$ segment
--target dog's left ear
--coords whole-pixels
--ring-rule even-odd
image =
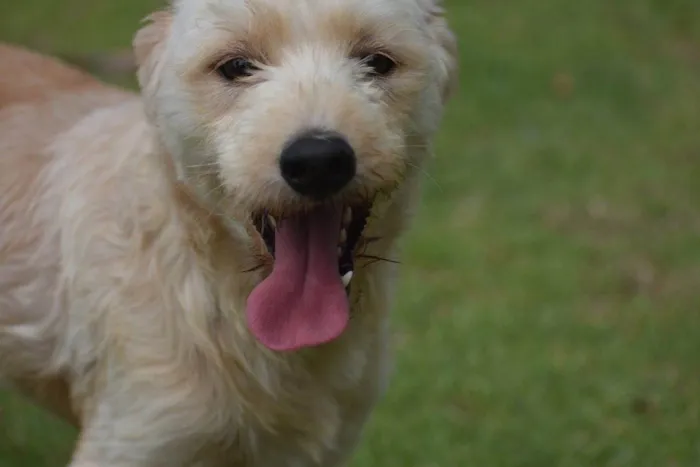
[[[139,84],[146,100],[152,95],[160,80],[162,65],[162,58],[164,53],[166,38],[170,30],[172,19],[172,14],[168,11],[158,11],[145,18],[146,23],[135,35],[132,43],[136,62],[138,69],[137,75]]]
[[[442,95],[443,101],[446,101],[456,89],[458,81],[458,51],[456,37],[449,27],[445,17],[445,13],[442,0],[419,0],[419,2],[424,9],[429,32],[434,39],[435,55],[437,57],[440,68],[438,71],[438,78],[442,88]]]

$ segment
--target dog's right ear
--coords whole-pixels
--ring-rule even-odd
[[[134,54],[138,70],[137,74],[139,83],[143,91],[148,95],[159,82],[166,39],[169,33],[172,21],[172,14],[168,11],[158,11],[145,18],[145,24],[135,35],[133,41],[133,46]]]
[[[434,41],[435,51],[435,55],[438,59],[440,67],[438,75],[438,80],[441,84],[443,101],[446,101],[456,89],[458,81],[458,51],[456,37],[448,25],[445,15],[443,4],[443,0],[419,0],[419,4],[423,9],[426,15],[426,22],[430,33]]]

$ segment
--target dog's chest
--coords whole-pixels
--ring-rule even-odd
[[[377,352],[379,346],[369,345],[326,358],[304,376],[292,375],[278,382],[277,393],[272,392],[269,397],[261,397],[247,404],[242,418],[243,423],[237,427],[235,438],[229,449],[229,467],[332,467],[340,465],[356,445],[362,428],[379,396],[387,372],[384,355]]]

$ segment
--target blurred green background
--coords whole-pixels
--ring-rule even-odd
[[[448,111],[435,159],[428,169],[425,201],[403,257],[401,294],[393,323],[398,362],[391,389],[374,416],[353,467],[607,467],[700,467],[700,0],[454,0],[448,3],[448,19],[460,38],[461,86]],[[64,55],[110,53],[127,47],[141,17],[161,4],[152,0],[0,0],[0,38]],[[0,394],[0,466],[64,466],[74,435],[71,430],[10,395]]]

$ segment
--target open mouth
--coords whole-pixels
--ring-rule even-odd
[[[354,272],[356,253],[361,244],[370,210],[368,206],[318,206],[307,212],[281,218],[276,218],[264,211],[253,215],[253,222],[274,260],[272,271],[262,282],[255,287],[248,298],[246,309],[249,328],[259,341],[270,349],[284,351],[319,345],[335,339],[344,331],[349,318],[348,296]]]
[[[354,207],[343,207],[343,213],[337,243],[338,270],[342,283],[349,294],[350,284],[354,271],[354,255],[367,222],[370,210],[369,206],[358,206]],[[253,216],[253,223],[256,229],[263,239],[269,253],[275,258],[275,239],[277,227],[277,220],[270,214],[264,211]]]

